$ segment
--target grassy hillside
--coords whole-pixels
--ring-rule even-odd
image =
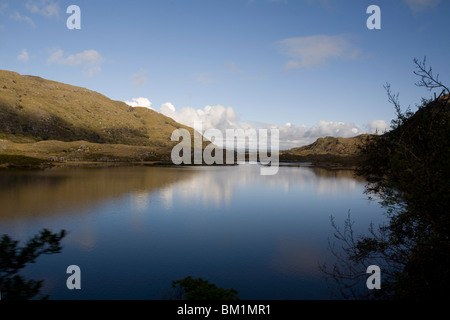
[[[43,79],[39,77],[22,75],[9,71],[0,70],[0,166],[18,165],[23,166],[32,166],[38,163],[61,161],[170,161],[171,149],[179,142],[171,142],[171,136],[174,130],[181,128],[188,130],[194,139],[194,130],[175,121],[153,110],[141,107],[133,108],[122,102],[112,100],[96,92],[83,88]],[[210,142],[204,142],[204,147]]]
[[[287,151],[292,154],[304,156],[314,154],[325,154],[340,155],[344,156],[358,154],[358,147],[362,145],[369,136],[368,134],[363,134],[358,136],[350,138],[340,138],[330,137],[320,138],[313,143],[309,145],[291,149],[292,150]]]
[[[72,141],[82,140],[94,143],[107,143],[143,146],[171,146],[170,137],[173,131],[178,128],[192,129],[182,125],[167,117],[152,110],[144,108],[132,108],[122,102],[112,100],[98,93],[82,88],[47,80],[33,76],[23,76],[13,72],[0,70],[0,134],[4,138],[17,142],[27,142],[47,140]]]
[[[280,161],[296,161],[311,162],[316,165],[331,166],[329,165],[338,166],[351,167],[357,164],[358,160],[359,147],[363,145],[372,136],[367,134],[363,134],[358,136],[350,138],[340,138],[331,137],[319,138],[312,144],[280,152]]]
[[[44,160],[48,163],[72,161],[81,162],[120,162],[159,161],[170,162],[170,149],[163,147],[134,146],[119,144],[101,144],[84,141],[63,142],[63,141],[52,140],[26,143],[17,143],[4,140],[0,142],[0,166],[15,165],[25,166],[35,164],[38,159]]]

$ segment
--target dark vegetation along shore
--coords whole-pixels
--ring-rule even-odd
[[[440,81],[431,68],[426,65],[426,59],[421,62],[415,59],[416,69],[415,73],[419,78],[417,86],[436,91],[433,98],[423,99],[417,111],[413,112],[409,109],[402,110],[397,94],[393,94],[389,84],[385,86],[389,101],[394,105],[397,116],[392,122],[392,130],[382,135],[374,136],[362,146],[357,173],[367,181],[366,192],[369,197],[380,203],[385,210],[387,221],[382,225],[370,227],[370,234],[362,237],[353,233],[351,215],[345,222],[343,228],[338,222],[331,220],[335,231],[335,240],[330,247],[337,259],[333,266],[322,265],[321,268],[330,284],[340,297],[362,299],[376,299],[448,301],[450,297],[450,216],[449,212],[450,196],[450,105],[449,88]],[[380,268],[382,282],[380,290],[359,290],[355,283],[365,283],[367,267],[373,264]],[[342,252],[337,252],[334,248],[343,248]]]

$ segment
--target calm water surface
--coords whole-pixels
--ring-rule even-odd
[[[350,209],[356,232],[366,233],[370,222],[381,223],[384,218],[379,204],[366,200],[363,181],[355,180],[351,171],[331,171],[309,167],[281,167],[276,176],[261,176],[257,165],[242,165],[235,167],[160,168],[150,167],[76,168],[58,168],[42,171],[0,171],[0,235],[7,234],[18,240],[25,241],[44,227],[55,232],[64,229],[70,233],[62,240],[63,250],[59,254],[39,257],[36,263],[25,268],[22,274],[30,279],[45,280],[42,293],[50,295],[50,299],[164,299],[171,287],[171,282],[188,276],[201,277],[222,287],[238,289],[240,299],[330,299],[330,293],[318,268],[319,263],[335,261],[328,250],[328,239],[334,237],[329,216],[334,216],[338,224],[342,225]],[[66,270],[69,265],[78,265],[81,269],[81,290],[71,291],[66,288]]]

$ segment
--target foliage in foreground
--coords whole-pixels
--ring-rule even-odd
[[[181,298],[188,300],[239,300],[238,295],[238,291],[232,288],[228,289],[221,288],[212,283],[209,283],[208,281],[201,278],[197,278],[195,279],[190,276],[186,277],[186,278],[172,282],[172,287],[180,292]]]
[[[332,243],[332,250],[336,255],[336,263],[331,270],[322,266],[328,280],[332,280],[343,297],[426,300],[431,299],[448,299],[450,295],[448,288],[450,284],[450,216],[448,210],[450,198],[450,118],[449,89],[439,81],[439,77],[433,75],[432,69],[427,67],[425,58],[422,63],[414,60],[416,67],[415,74],[421,78],[417,85],[429,89],[442,89],[442,93],[433,99],[424,99],[415,114],[409,110],[402,112],[397,95],[392,94],[389,84],[385,86],[389,100],[395,107],[398,118],[392,121],[392,130],[367,141],[361,151],[364,158],[357,173],[367,178],[366,192],[373,199],[378,199],[386,210],[388,222],[380,227],[371,226],[369,236],[357,237],[353,234],[351,218],[346,221],[343,231],[333,222],[335,237],[342,245],[342,251]],[[356,288],[363,278],[367,278],[366,268],[374,263],[381,268],[382,278],[382,290],[369,291]]]
[[[40,280],[27,280],[19,274],[19,271],[24,268],[27,264],[34,263],[38,257],[44,254],[52,254],[59,253],[62,248],[60,244],[61,240],[66,234],[65,229],[57,233],[53,233],[45,228],[32,238],[22,247],[18,246],[19,242],[11,239],[9,235],[3,235],[0,242],[0,282],[1,298],[4,300],[25,300],[35,298],[40,292],[43,282]]]

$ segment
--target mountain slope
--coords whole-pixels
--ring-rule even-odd
[[[280,161],[296,161],[311,162],[316,165],[344,167],[352,167],[357,163],[358,159],[359,148],[372,136],[367,134],[363,134],[355,137],[348,138],[332,137],[319,138],[312,144],[280,152]]]
[[[122,102],[112,100],[96,92],[83,88],[44,79],[39,77],[22,75],[9,71],[0,70],[0,166],[25,166],[52,162],[81,161],[111,162],[158,161],[170,162],[171,149],[180,142],[172,142],[171,137],[174,130],[182,128],[190,132],[192,141],[194,138],[194,130],[175,121],[151,109],[140,107],[133,108]],[[210,141],[203,141],[204,148]]]
[[[331,137],[319,138],[312,144],[280,152],[280,161],[296,161],[311,162],[316,165],[330,166],[347,166],[354,167],[360,162],[360,148],[375,135],[363,134],[358,136],[350,138],[339,138]],[[450,96],[447,94],[435,100],[426,102],[414,113],[402,123],[401,127],[390,131],[380,136],[380,139],[387,138],[398,135],[405,136],[398,138],[400,141],[405,138],[422,140],[424,138],[419,135],[424,132],[434,133],[439,124],[443,129],[448,126],[450,114]],[[426,143],[417,144],[416,148],[421,149],[413,152],[426,154],[428,152],[432,153],[439,149],[436,147],[443,138],[449,132],[436,133],[436,139],[432,139]],[[443,153],[448,150],[442,150]]]
[[[339,137],[337,138],[329,136],[324,138],[319,138],[312,144],[296,148],[289,150],[290,153],[298,155],[324,154],[341,155],[345,156],[350,155],[355,155],[358,151],[358,146],[361,146],[364,142],[370,135],[366,134],[362,134],[355,137],[347,138],[343,138]]]
[[[109,143],[142,146],[170,146],[170,138],[173,131],[178,128],[184,128],[193,133],[192,129],[182,125],[167,117],[152,110],[144,108],[132,108],[122,102],[112,100],[96,92],[82,88],[52,81],[33,76],[23,76],[13,72],[0,70],[0,134],[7,139],[19,141],[21,136],[26,142],[45,140],[73,141],[82,140],[94,143]]]

